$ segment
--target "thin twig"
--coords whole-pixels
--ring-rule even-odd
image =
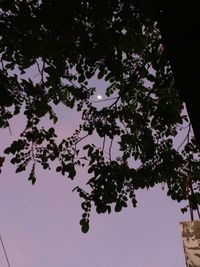
[[[12,136],[12,133],[11,128],[9,123],[8,122],[8,127],[10,135]]]
[[[111,154],[112,150],[111,152],[112,149],[113,139],[111,139],[109,150],[109,159],[111,162],[112,159],[112,155]]]
[[[41,76],[41,83],[44,84],[44,75],[45,61],[43,61],[42,69],[40,69],[40,66],[37,60],[36,61],[37,67],[39,72]]]
[[[88,137],[90,135],[88,134],[82,137],[77,141],[76,140],[76,144],[77,144],[83,140],[84,139]]]
[[[11,267],[10,263],[9,262],[8,255],[7,255],[5,247],[3,243],[3,240],[0,234],[0,239],[2,246],[6,259],[8,266]]]
[[[200,213],[199,208],[197,203],[197,213],[200,220]]]
[[[112,103],[109,107],[109,109],[115,105],[116,105],[119,100],[120,100],[121,96],[120,96],[118,97],[117,97],[116,101]]]
[[[194,217],[193,210],[191,207],[190,202],[189,200],[189,205],[190,211],[191,221],[194,221]]]
[[[35,145],[33,141],[32,140],[31,147],[31,155],[34,165],[36,165],[36,160],[34,150],[34,145]]]
[[[66,148],[63,149],[63,151],[68,151],[69,148],[72,148],[74,151],[74,149],[77,145],[80,141],[81,143],[81,141],[89,136],[89,134],[86,135],[82,137],[71,145]]]
[[[189,126],[188,132],[184,139],[179,146],[177,150],[178,151],[185,142],[187,139],[189,142],[189,137],[191,129],[191,124],[187,125]]]
[[[190,122],[189,124],[183,127],[184,126],[178,125],[176,126],[179,127],[181,129],[185,129],[189,127],[190,126]]]
[[[104,152],[105,145],[106,137],[105,135],[103,139],[102,151]]]
[[[1,59],[1,63],[3,72],[4,71],[6,71],[5,68],[4,63],[2,57]]]

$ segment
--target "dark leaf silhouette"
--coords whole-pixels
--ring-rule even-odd
[[[135,192],[139,189],[149,188],[159,184],[165,187],[169,196],[176,201],[189,200],[190,208],[198,211],[200,182],[200,163],[199,159],[200,127],[198,116],[199,110],[199,100],[197,87],[199,74],[199,39],[195,37],[199,29],[194,6],[191,12],[195,13],[190,20],[184,20],[188,11],[184,3],[177,8],[169,1],[160,2],[155,0],[143,1],[105,1],[85,1],[73,0],[65,1],[13,0],[15,1],[0,1],[0,30],[1,34],[0,57],[1,62],[0,73],[0,128],[9,128],[9,121],[19,115],[24,115],[26,124],[18,139],[13,141],[3,152],[16,167],[16,172],[25,171],[31,163],[32,168],[28,180],[34,185],[36,181],[35,171],[38,165],[47,170],[54,166],[58,172],[74,180],[80,167],[88,169],[86,190],[75,188],[83,202],[81,206],[83,214],[80,224],[85,234],[89,229],[89,219],[91,208],[95,207],[97,213],[109,213],[113,210],[119,212],[128,205],[130,199],[134,208],[137,203]],[[76,109],[81,115],[81,121],[73,135],[60,139],[55,127],[59,119],[55,106],[67,109]],[[106,98],[102,100],[94,101],[94,95],[101,89]],[[95,79],[102,81],[102,88],[89,86]],[[180,132],[184,132],[184,138],[176,145]],[[37,70],[36,77],[29,77],[30,70]],[[43,120],[49,120],[50,128],[44,128]],[[182,20],[176,20],[176,12],[182,13]],[[71,118],[66,113],[66,123],[71,124]],[[5,159],[3,154],[0,158],[0,168],[3,164]],[[184,109],[184,101],[187,108],[189,119]],[[188,208],[182,208],[184,213]],[[194,131],[194,139],[191,126]],[[93,136],[97,140],[95,144]]]

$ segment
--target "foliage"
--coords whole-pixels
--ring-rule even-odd
[[[160,183],[167,185],[167,193],[173,199],[179,201],[189,199],[192,208],[197,210],[200,203],[198,190],[200,186],[199,179],[200,165],[197,146],[190,132],[190,127],[183,112],[183,104],[179,98],[174,85],[173,74],[167,57],[162,48],[162,41],[156,20],[155,9],[156,1],[89,0],[85,1],[72,0],[66,1],[33,0],[9,1],[1,1],[0,18],[1,43],[0,48],[1,65],[0,74],[0,128],[9,127],[9,120],[19,114],[24,114],[27,123],[18,140],[14,141],[4,152],[12,156],[11,163],[16,165],[16,172],[25,171],[28,165],[33,164],[29,178],[33,185],[36,181],[35,169],[39,165],[48,170],[52,166],[51,162],[57,162],[56,171],[74,180],[77,168],[88,168],[87,189],[76,187],[75,189],[83,200],[82,206],[83,214],[80,222],[83,233],[89,230],[89,216],[93,205],[98,213],[110,213],[113,208],[117,213],[127,206],[130,198],[134,208],[137,203],[135,192],[139,189],[148,188]],[[82,121],[73,135],[66,138],[59,142],[56,131],[57,116],[54,105],[64,105],[67,109],[75,109],[82,114]],[[107,82],[105,93],[107,98],[103,106],[98,106],[91,100],[97,88],[89,88],[90,80],[95,78]],[[189,130],[183,143],[175,149],[174,142],[183,126]],[[97,134],[102,143],[101,147],[90,143],[90,136]],[[33,77],[27,78],[29,71],[37,67],[40,79],[36,81]],[[42,125],[42,119],[48,116],[53,126],[46,130]],[[118,154],[114,156],[111,149],[118,148]],[[0,159],[0,168],[5,159],[3,155]]]

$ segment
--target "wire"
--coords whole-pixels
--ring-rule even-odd
[[[8,257],[6,251],[5,247],[3,243],[3,241],[1,236],[0,234],[0,239],[4,253],[7,261],[8,267],[11,267],[11,265],[10,265]]]

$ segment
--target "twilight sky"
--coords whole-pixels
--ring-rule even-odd
[[[161,267],[185,267],[185,261],[182,244],[179,222],[189,219],[189,215],[183,215],[180,210],[184,203],[178,204],[167,197],[165,191],[161,190],[161,185],[151,190],[138,191],[137,195],[138,201],[138,206],[135,210],[131,206],[119,213],[112,213],[108,215],[102,215],[92,214],[89,233],[83,234],[80,228],[79,221],[81,217],[81,201],[76,193],[71,190],[77,185],[83,182],[86,173],[81,172],[77,178],[72,182],[54,171],[37,170],[37,181],[34,187],[27,180],[28,172],[15,174],[15,169],[9,162],[6,163],[0,176],[0,231],[9,259],[11,267]],[[60,121],[57,126],[59,133],[62,137],[70,135],[79,119],[79,115],[75,112],[69,110],[64,113],[60,108]],[[5,148],[17,135],[24,122],[22,117],[11,122],[12,137],[7,129],[1,131],[1,149]],[[6,259],[0,244],[0,267],[7,267]]]
[[[1,176],[0,185],[0,211],[1,217],[0,226],[0,230],[10,261],[11,267],[65,267],[69,266],[76,267],[120,267],[124,266],[129,267],[181,267],[185,266],[179,223],[184,218],[180,213],[178,205],[165,196],[164,192],[157,188],[148,192],[146,191],[138,193],[139,205],[136,209],[129,208],[118,214],[114,213],[108,216],[92,214],[91,227],[88,234],[83,234],[78,223],[81,215],[80,201],[77,195],[71,192],[72,187],[70,182],[52,172],[47,173],[41,172],[38,174],[39,180],[33,188],[26,180],[25,175],[13,175],[7,168]],[[6,261],[0,246],[0,267],[7,267]]]

